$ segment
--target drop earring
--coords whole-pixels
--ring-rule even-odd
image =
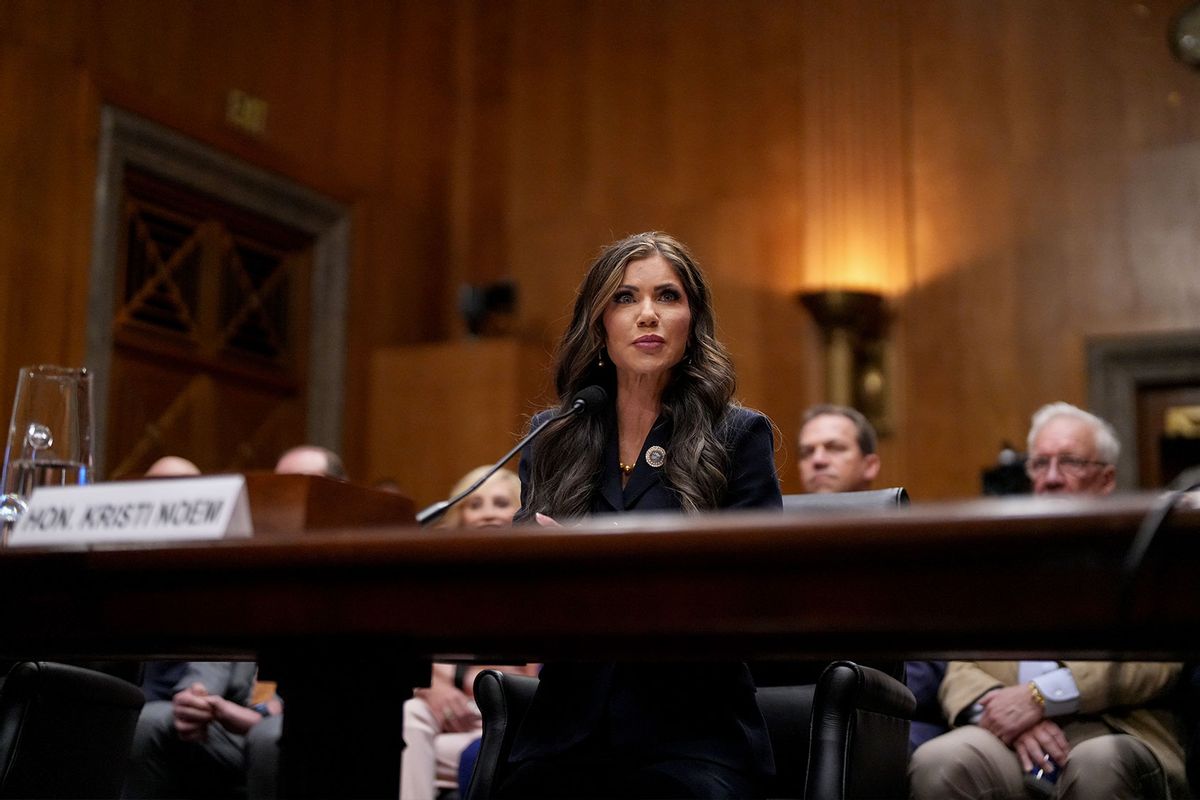
[[[604,349],[602,346],[598,352],[598,357],[597,366],[602,367],[605,365],[603,355],[604,357]]]

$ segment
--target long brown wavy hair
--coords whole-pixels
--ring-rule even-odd
[[[661,413],[672,425],[663,479],[678,495],[683,509],[690,512],[716,508],[722,503],[727,487],[728,456],[720,429],[735,392],[736,380],[729,354],[716,337],[710,290],[703,273],[684,244],[662,232],[648,232],[627,237],[606,247],[591,265],[578,290],[571,321],[558,346],[556,356],[556,387],[560,410],[567,410],[574,393],[590,385],[602,385],[614,403],[617,383],[615,369],[607,355],[599,364],[606,339],[602,315],[621,284],[627,264],[659,254],[672,266],[685,290],[691,315],[691,329],[686,355],[675,368],[661,399]],[[607,441],[614,436],[615,415],[604,411],[581,418],[568,418],[547,428],[534,450],[522,519],[538,511],[564,520],[588,514],[599,489]]]

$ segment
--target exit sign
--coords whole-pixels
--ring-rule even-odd
[[[226,109],[226,119],[232,126],[255,136],[262,136],[265,131],[268,108],[266,101],[237,89],[231,89],[228,95]]]

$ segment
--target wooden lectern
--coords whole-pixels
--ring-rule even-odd
[[[415,505],[412,499],[397,493],[384,491],[321,476],[289,474],[282,475],[269,472],[253,472],[245,474],[254,535],[294,534],[302,531],[411,525],[415,519]]]

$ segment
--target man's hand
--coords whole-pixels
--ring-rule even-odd
[[[219,696],[209,696],[210,703],[214,718],[222,727],[234,734],[245,735],[255,725],[263,719],[263,715],[257,711]]]
[[[1027,685],[1022,684],[995,690],[983,696],[979,702],[984,710],[978,722],[979,726],[992,733],[1010,747],[1018,737],[1044,718],[1044,710],[1034,699]]]
[[[1060,769],[1065,765],[1069,756],[1070,746],[1061,728],[1051,719],[1044,719],[1016,738],[1013,747],[1021,762],[1023,770],[1029,772],[1035,764],[1044,768],[1049,768],[1047,757],[1052,758]]]
[[[215,719],[211,698],[204,685],[198,682],[175,694],[172,700],[173,705],[174,727],[181,740],[190,742],[205,741],[207,737],[207,725]]]
[[[478,712],[473,709],[466,694],[455,687],[442,684],[435,681],[431,687],[416,689],[413,695],[422,699],[428,704],[436,718],[442,721],[443,730],[447,732],[463,732],[475,729],[479,718]]]

